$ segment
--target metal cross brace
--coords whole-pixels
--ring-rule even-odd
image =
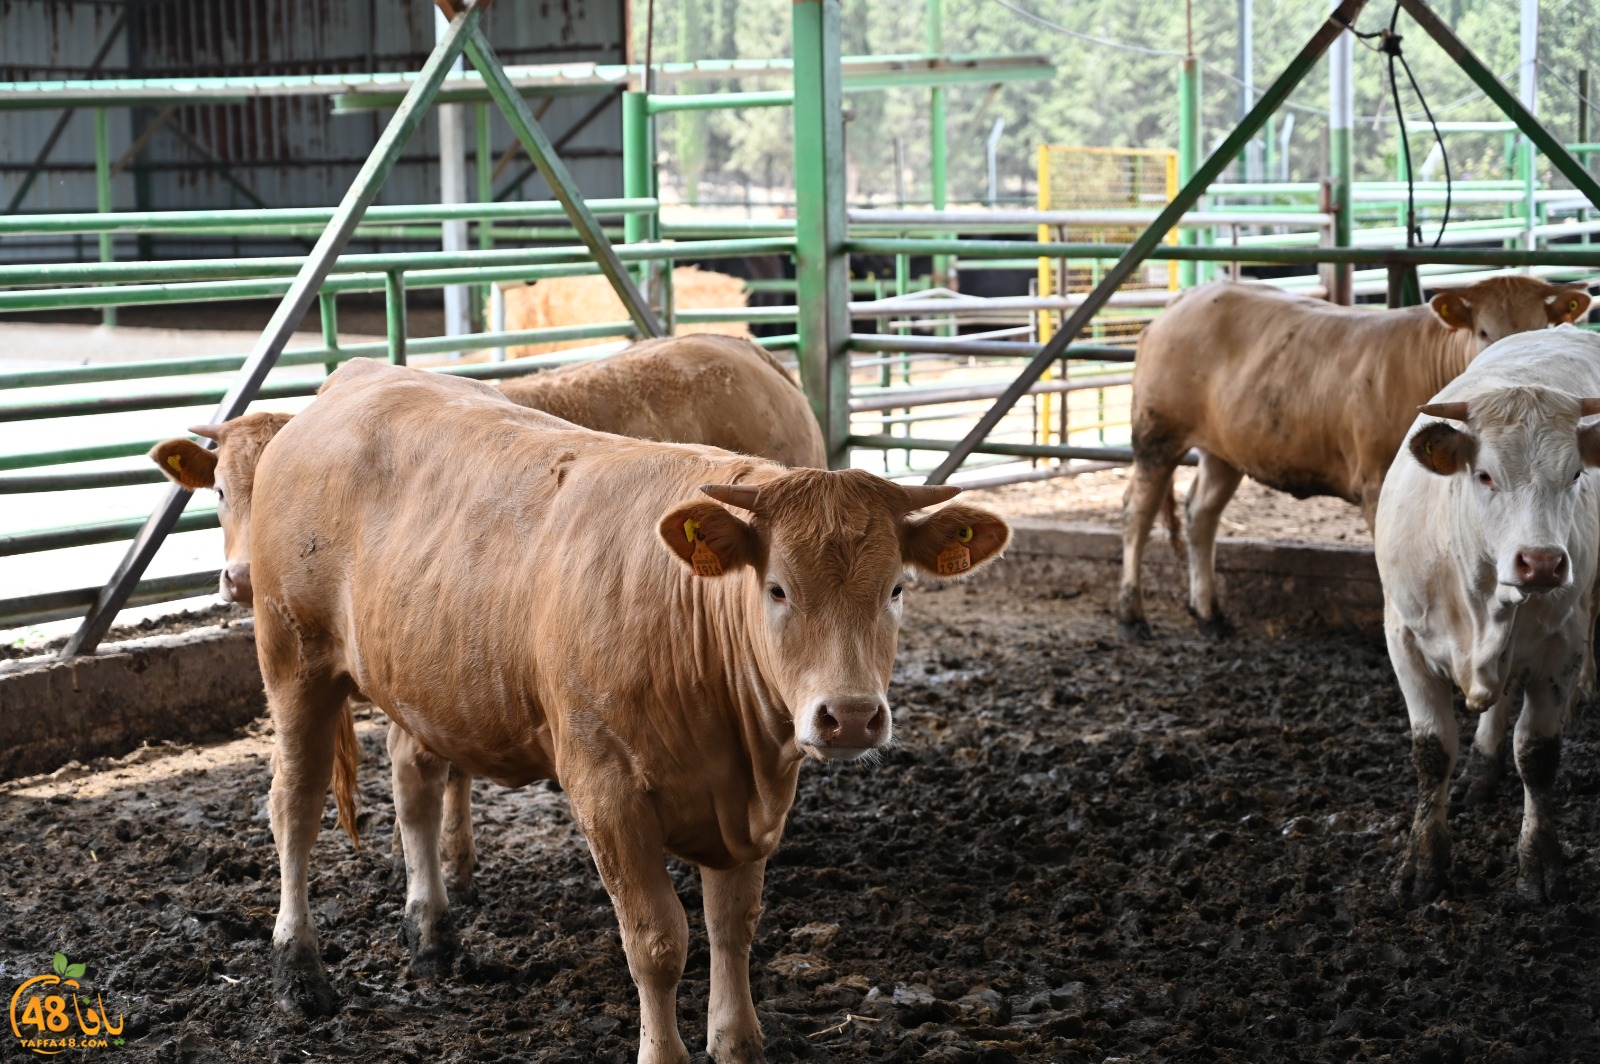
[[[1345,27],[1353,24],[1366,0],[1345,0],[1249,113],[1107,275],[1011,385],[926,480],[931,484],[943,484],[1064,350],[1135,269],[1157,247],[1168,231],[1261,127]],[[1551,161],[1593,205],[1600,209],[1600,183],[1563,147],[1471,51],[1430,9],[1425,0],[1396,0],[1399,4]]]
[[[1045,346],[925,481],[929,484],[943,484],[1052,364],[1148,256],[1219,175],[1233,161],[1348,25],[1352,25],[1368,0],[1343,0],[1263,96],[1097,285]]]
[[[614,251],[520,96],[511,89],[499,62],[483,38],[479,21],[492,0],[478,0],[470,5],[448,0],[439,4],[451,17],[449,29],[430,55],[323,232],[210,420],[215,424],[239,416],[255,396],[347,244],[441,87],[457,57],[467,51],[533,159],[543,159],[542,172],[642,331],[653,337],[661,332],[631,277],[622,269]],[[94,651],[193,494],[174,485],[142,528],[84,620],[59,655],[65,659]]]

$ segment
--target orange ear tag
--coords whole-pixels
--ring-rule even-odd
[[[966,544],[972,540],[973,532],[971,528],[963,528],[956,539],[949,544],[936,558],[936,573],[941,576],[948,576],[960,573],[971,567],[971,554]]]

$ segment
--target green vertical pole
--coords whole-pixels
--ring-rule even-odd
[[[94,112],[94,127],[97,209],[101,213],[109,213],[112,209],[112,195],[108,137],[108,118],[106,108],[96,108]],[[113,262],[115,257],[113,235],[107,232],[99,235],[100,262]],[[116,308],[106,307],[102,311],[104,325],[114,327],[117,323]]]
[[[947,181],[948,148],[947,141],[946,89],[936,85],[930,92],[930,145],[931,205],[934,210],[945,210],[948,198]],[[943,55],[945,46],[943,33],[942,0],[926,0],[926,38],[927,52],[932,55]],[[949,286],[950,257],[937,255],[933,260],[933,283],[937,286]]]
[[[623,140],[623,195],[627,198],[651,198],[654,194],[651,119],[648,112],[648,93],[644,91],[628,91],[623,94],[622,102]],[[638,244],[654,238],[658,216],[654,213],[647,215],[629,213],[624,218],[624,241],[628,244]],[[641,287],[648,287],[649,263],[641,261],[632,268],[637,282]]]
[[[385,273],[386,332],[389,361],[395,365],[406,365],[406,333],[407,327],[404,274],[400,271],[392,270]]]
[[[1352,151],[1353,105],[1353,37],[1347,32],[1339,36],[1329,48],[1330,90],[1330,163],[1331,205],[1334,215],[1333,243],[1336,248],[1351,247],[1353,236],[1353,162]],[[1331,267],[1330,302],[1349,306],[1353,301],[1353,274],[1351,264],[1341,263]]]
[[[325,347],[336,352],[338,348],[338,337],[336,293],[324,290],[319,295],[319,315],[323,342]],[[325,362],[325,372],[330,375],[338,368],[340,361],[335,358]]]
[[[846,237],[845,172],[840,55],[840,0],[798,0],[792,5],[794,104],[793,108],[796,208],[796,243],[799,356],[802,383],[825,437],[830,467],[841,468],[848,464],[848,373],[849,293],[845,247]]]
[[[489,105],[485,103],[478,103],[475,110],[477,201],[485,204],[493,202],[492,178],[494,161],[493,157]],[[470,318],[481,326],[486,324],[489,286],[475,286]],[[479,250],[492,250],[494,242],[491,220],[480,220],[477,225]]]
[[[1195,55],[1191,54],[1184,57],[1180,74],[1179,97],[1179,132],[1178,165],[1180,187],[1187,184],[1200,164],[1200,123],[1198,65]],[[1180,264],[1180,285],[1185,288],[1197,284],[1197,263],[1183,260]],[[1179,235],[1180,244],[1195,245],[1199,240],[1199,233],[1193,228],[1182,228]]]

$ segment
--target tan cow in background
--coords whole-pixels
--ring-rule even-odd
[[[907,566],[944,575],[973,572],[1003,550],[1011,531],[999,516],[958,504],[921,516],[917,508],[955,495],[955,487],[903,487],[861,471],[796,470],[706,447],[653,443],[590,431],[509,403],[485,385],[357,359],[342,367],[264,453],[257,471],[252,540],[258,651],[275,727],[275,769],[269,808],[281,864],[281,902],[273,939],[274,993],[283,1007],[315,1015],[332,1010],[335,998],[322,967],[308,899],[309,856],[320,825],[342,703],[355,688],[367,693],[426,749],[397,772],[396,802],[410,875],[405,919],[414,957],[439,959],[454,948],[436,857],[438,816],[428,783],[450,762],[511,787],[547,777],[560,781],[617,912],[624,949],[640,995],[641,1062],[688,1062],[676,1021],[676,991],[687,956],[688,924],[662,857],[669,852],[700,865],[711,956],[707,1050],[716,1062],[763,1060],[761,1029],[749,991],[749,961],[766,861],[779,845],[804,758],[854,759],[889,742],[893,727],[887,700]]]
[[[640,342],[613,356],[502,382],[499,390],[519,405],[544,410],[586,428],[664,442],[701,443],[772,460],[791,467],[824,468],[826,456],[821,433],[803,393],[779,362],[754,342],[721,336],[697,335]],[[190,431],[218,442],[212,451],[184,438],[165,440],[150,451],[151,460],[174,482],[190,490],[215,489],[226,556],[218,593],[224,601],[253,605],[250,577],[250,514],[256,466],[266,445],[292,418],[288,413],[260,412]],[[449,893],[463,899],[475,896],[473,873],[477,864],[471,818],[471,776],[452,769],[442,801],[444,870]],[[359,755],[352,719],[348,713],[339,733],[333,790],[341,826],[358,846],[356,773]],[[400,727],[389,727],[387,737],[391,765],[407,759],[415,740]],[[390,852],[401,861],[402,839],[397,822]]]
[[[1384,310],[1343,307],[1264,285],[1218,282],[1186,291],[1146,328],[1139,341],[1132,383],[1131,413],[1134,460],[1124,505],[1123,566],[1117,611],[1124,626],[1145,626],[1139,569],[1156,511],[1171,500],[1172,474],[1190,447],[1200,450],[1200,468],[1188,496],[1186,530],[1190,610],[1205,627],[1224,627],[1214,588],[1215,541],[1221,514],[1244,475],[1300,498],[1329,494],[1360,506],[1371,529],[1382,483],[1419,406],[1466,369],[1481,350],[1502,337],[1583,319],[1591,302],[1582,286],[1558,286],[1525,276],[1501,276],[1435,295],[1429,306]]]

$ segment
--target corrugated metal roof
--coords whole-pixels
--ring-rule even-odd
[[[0,81],[111,77],[149,77],[348,73],[417,70],[430,52],[435,35],[434,4],[421,0],[396,5],[390,0],[140,0],[126,4],[101,0],[0,0]],[[110,156],[118,159],[153,122],[163,121],[139,154],[140,179],[127,171],[113,180],[113,202],[120,209],[327,205],[338,202],[375,141],[388,113],[333,115],[327,97],[277,97],[235,103],[179,106],[167,116],[155,108],[109,110]],[[496,5],[485,18],[503,62],[624,61],[624,0],[553,0],[547,3]],[[20,209],[31,212],[93,210],[95,203],[92,111],[76,112]],[[581,187],[592,197],[620,196],[620,109],[612,105],[570,142],[562,152]],[[63,111],[0,111],[0,210],[8,203]],[[430,115],[411,142],[378,199],[384,204],[438,200],[437,123]],[[541,121],[557,140],[599,100],[598,96],[556,98]],[[41,255],[40,241],[30,237],[27,248],[0,242],[0,258],[21,261],[78,257],[74,241],[60,241],[57,255]],[[217,253],[218,243],[160,236],[153,250],[160,257]],[[126,7],[129,24],[99,72],[89,71],[91,60]],[[491,115],[493,149],[497,158],[513,141],[505,122]],[[536,177],[523,187],[527,199],[549,195]]]

